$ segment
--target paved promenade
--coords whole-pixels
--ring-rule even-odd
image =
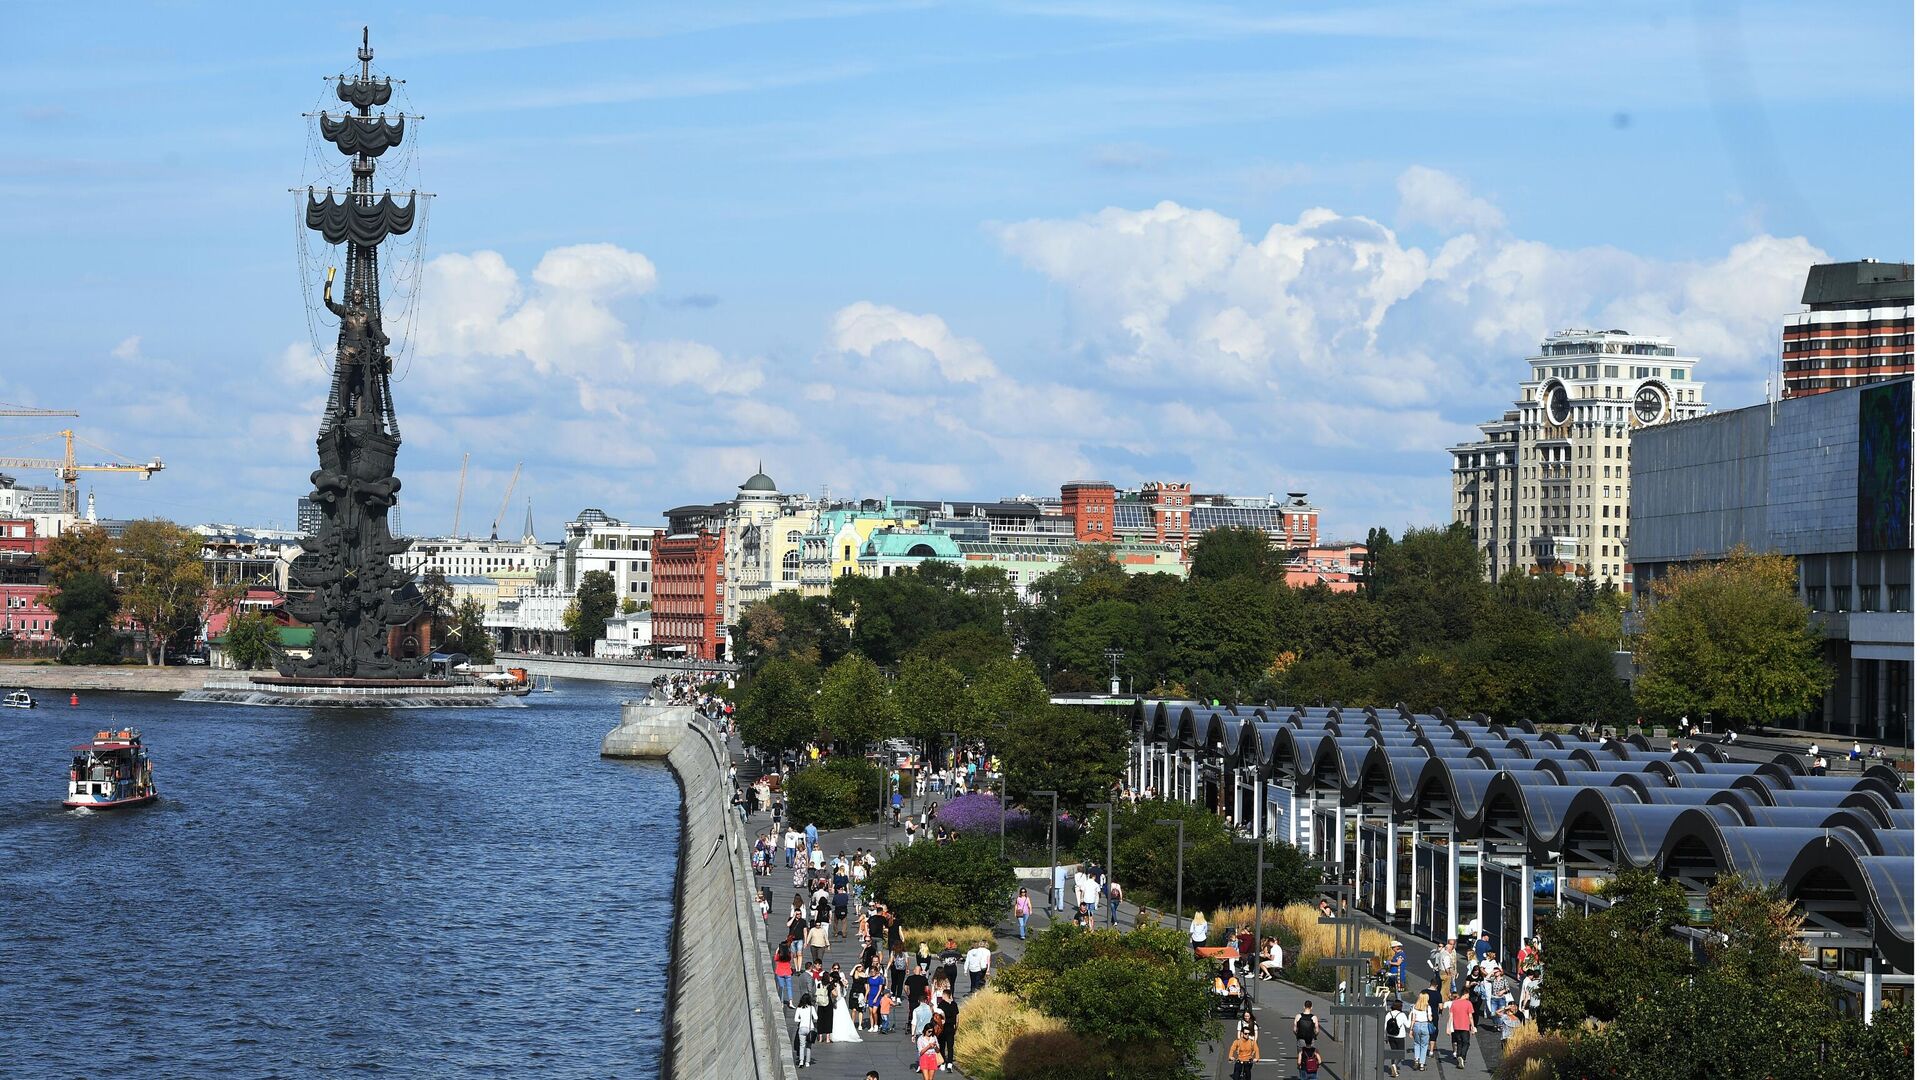
[[[871,1069],[884,1080],[917,1076],[905,1017],[897,1009],[892,1033],[864,1032],[860,1043],[817,1043],[811,1075],[827,1080],[859,1080]],[[1254,1073],[1256,1080],[1292,1079],[1298,1073],[1293,1063],[1297,1045],[1291,1034],[1291,1021],[1305,1000],[1314,1000],[1316,1012],[1325,1013],[1331,998],[1285,982],[1256,983],[1254,1008],[1263,1056]],[[776,858],[774,874],[756,879],[755,886],[770,891],[770,913],[764,928],[768,960],[785,933],[785,920],[794,892],[791,871]],[[1427,1071],[1436,1076],[1478,1079],[1489,1077],[1499,1056],[1497,1034],[1483,1030],[1477,1034],[1465,1068],[1434,1060]],[[878,825],[869,825],[821,833],[821,845],[828,858],[860,849],[873,850],[884,842]],[[1201,1045],[1200,1077],[1228,1078],[1232,1072],[1225,1054],[1234,1034],[1232,1022],[1222,1020],[1214,1042]],[[1019,958],[1023,944],[1009,915],[995,927],[995,970]],[[850,923],[848,936],[835,938],[825,953],[824,967],[837,962],[849,973],[860,958],[860,942]],[[1355,1080],[1344,1065],[1350,1056],[1341,1043],[1324,1038],[1318,1042],[1325,1061],[1321,1075],[1336,1080]],[[1424,986],[1426,945],[1402,934],[1415,961],[1410,964],[1410,977],[1417,968]],[[1135,926],[1140,912],[1132,903],[1122,903],[1119,925],[1124,928]],[[760,812],[747,821],[750,836],[771,827],[771,816]],[[1050,924],[1050,914],[1037,908],[1028,930],[1035,933]],[[1044,883],[1029,884],[1037,900],[1045,899]],[[965,1005],[967,980],[961,978],[956,1000]],[[785,1029],[790,1038],[794,1022],[791,1010],[785,1016]],[[895,845],[902,841],[899,829],[887,833]],[[1411,1074],[1410,1056],[1402,1071]]]

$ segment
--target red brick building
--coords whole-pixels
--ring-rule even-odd
[[[1867,261],[1811,266],[1801,300],[1810,310],[1785,316],[1782,337],[1782,395],[1791,399],[1914,373],[1913,265]]]
[[[1070,482],[1061,488],[1063,513],[1072,522],[1075,540],[1092,543],[1110,543],[1116,540],[1114,529],[1114,505],[1116,490],[1113,484],[1097,481],[1087,482]]]
[[[669,654],[683,650],[685,655],[708,660],[725,659],[725,629],[722,616],[726,586],[721,509],[710,506],[690,506],[668,511],[668,534],[656,537],[653,544],[652,581],[652,633],[656,650]]]

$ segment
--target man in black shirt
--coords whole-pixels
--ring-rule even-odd
[[[940,1054],[946,1067],[952,1068],[954,1064],[954,1049],[959,1008],[950,987],[942,987],[936,1008],[944,1018],[938,1038]]]
[[[938,954],[942,975],[945,979],[948,986],[955,986],[959,967],[962,957],[955,940],[949,939],[944,949]]]
[[[906,1010],[909,1016],[919,1003],[928,999],[929,980],[918,964],[914,964],[910,974],[905,978]],[[918,1032],[911,1032],[911,1024],[904,1025],[909,1029],[910,1035],[917,1036]]]

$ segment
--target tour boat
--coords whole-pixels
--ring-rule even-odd
[[[11,708],[27,709],[36,707],[37,703],[33,697],[24,689],[17,689],[6,695],[4,699],[0,701],[0,706]]]
[[[139,733],[131,728],[97,731],[90,743],[71,747],[75,755],[70,769],[68,798],[62,804],[68,808],[108,809],[140,805],[150,802],[158,796],[152,777],[152,767]]]

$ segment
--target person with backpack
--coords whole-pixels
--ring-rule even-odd
[[[1296,1015],[1293,1022],[1293,1029],[1296,1039],[1305,1047],[1311,1047],[1319,1034],[1325,1030],[1318,1016],[1313,1013],[1313,1001],[1307,1000],[1304,1004],[1302,1012]]]
[[[1406,1056],[1406,1043],[1411,1027],[1411,1019],[1404,1010],[1404,1003],[1396,998],[1389,1003],[1383,1022],[1386,1050],[1386,1065],[1389,1077],[1398,1077],[1400,1065]]]
[[[1450,993],[1457,972],[1458,958],[1453,943],[1450,939],[1431,950],[1429,960],[1434,977],[1441,985],[1443,992]]]
[[[1298,1080],[1317,1080],[1322,1060],[1317,1050],[1311,1045],[1303,1045],[1297,1055],[1296,1062],[1298,1069]]]

